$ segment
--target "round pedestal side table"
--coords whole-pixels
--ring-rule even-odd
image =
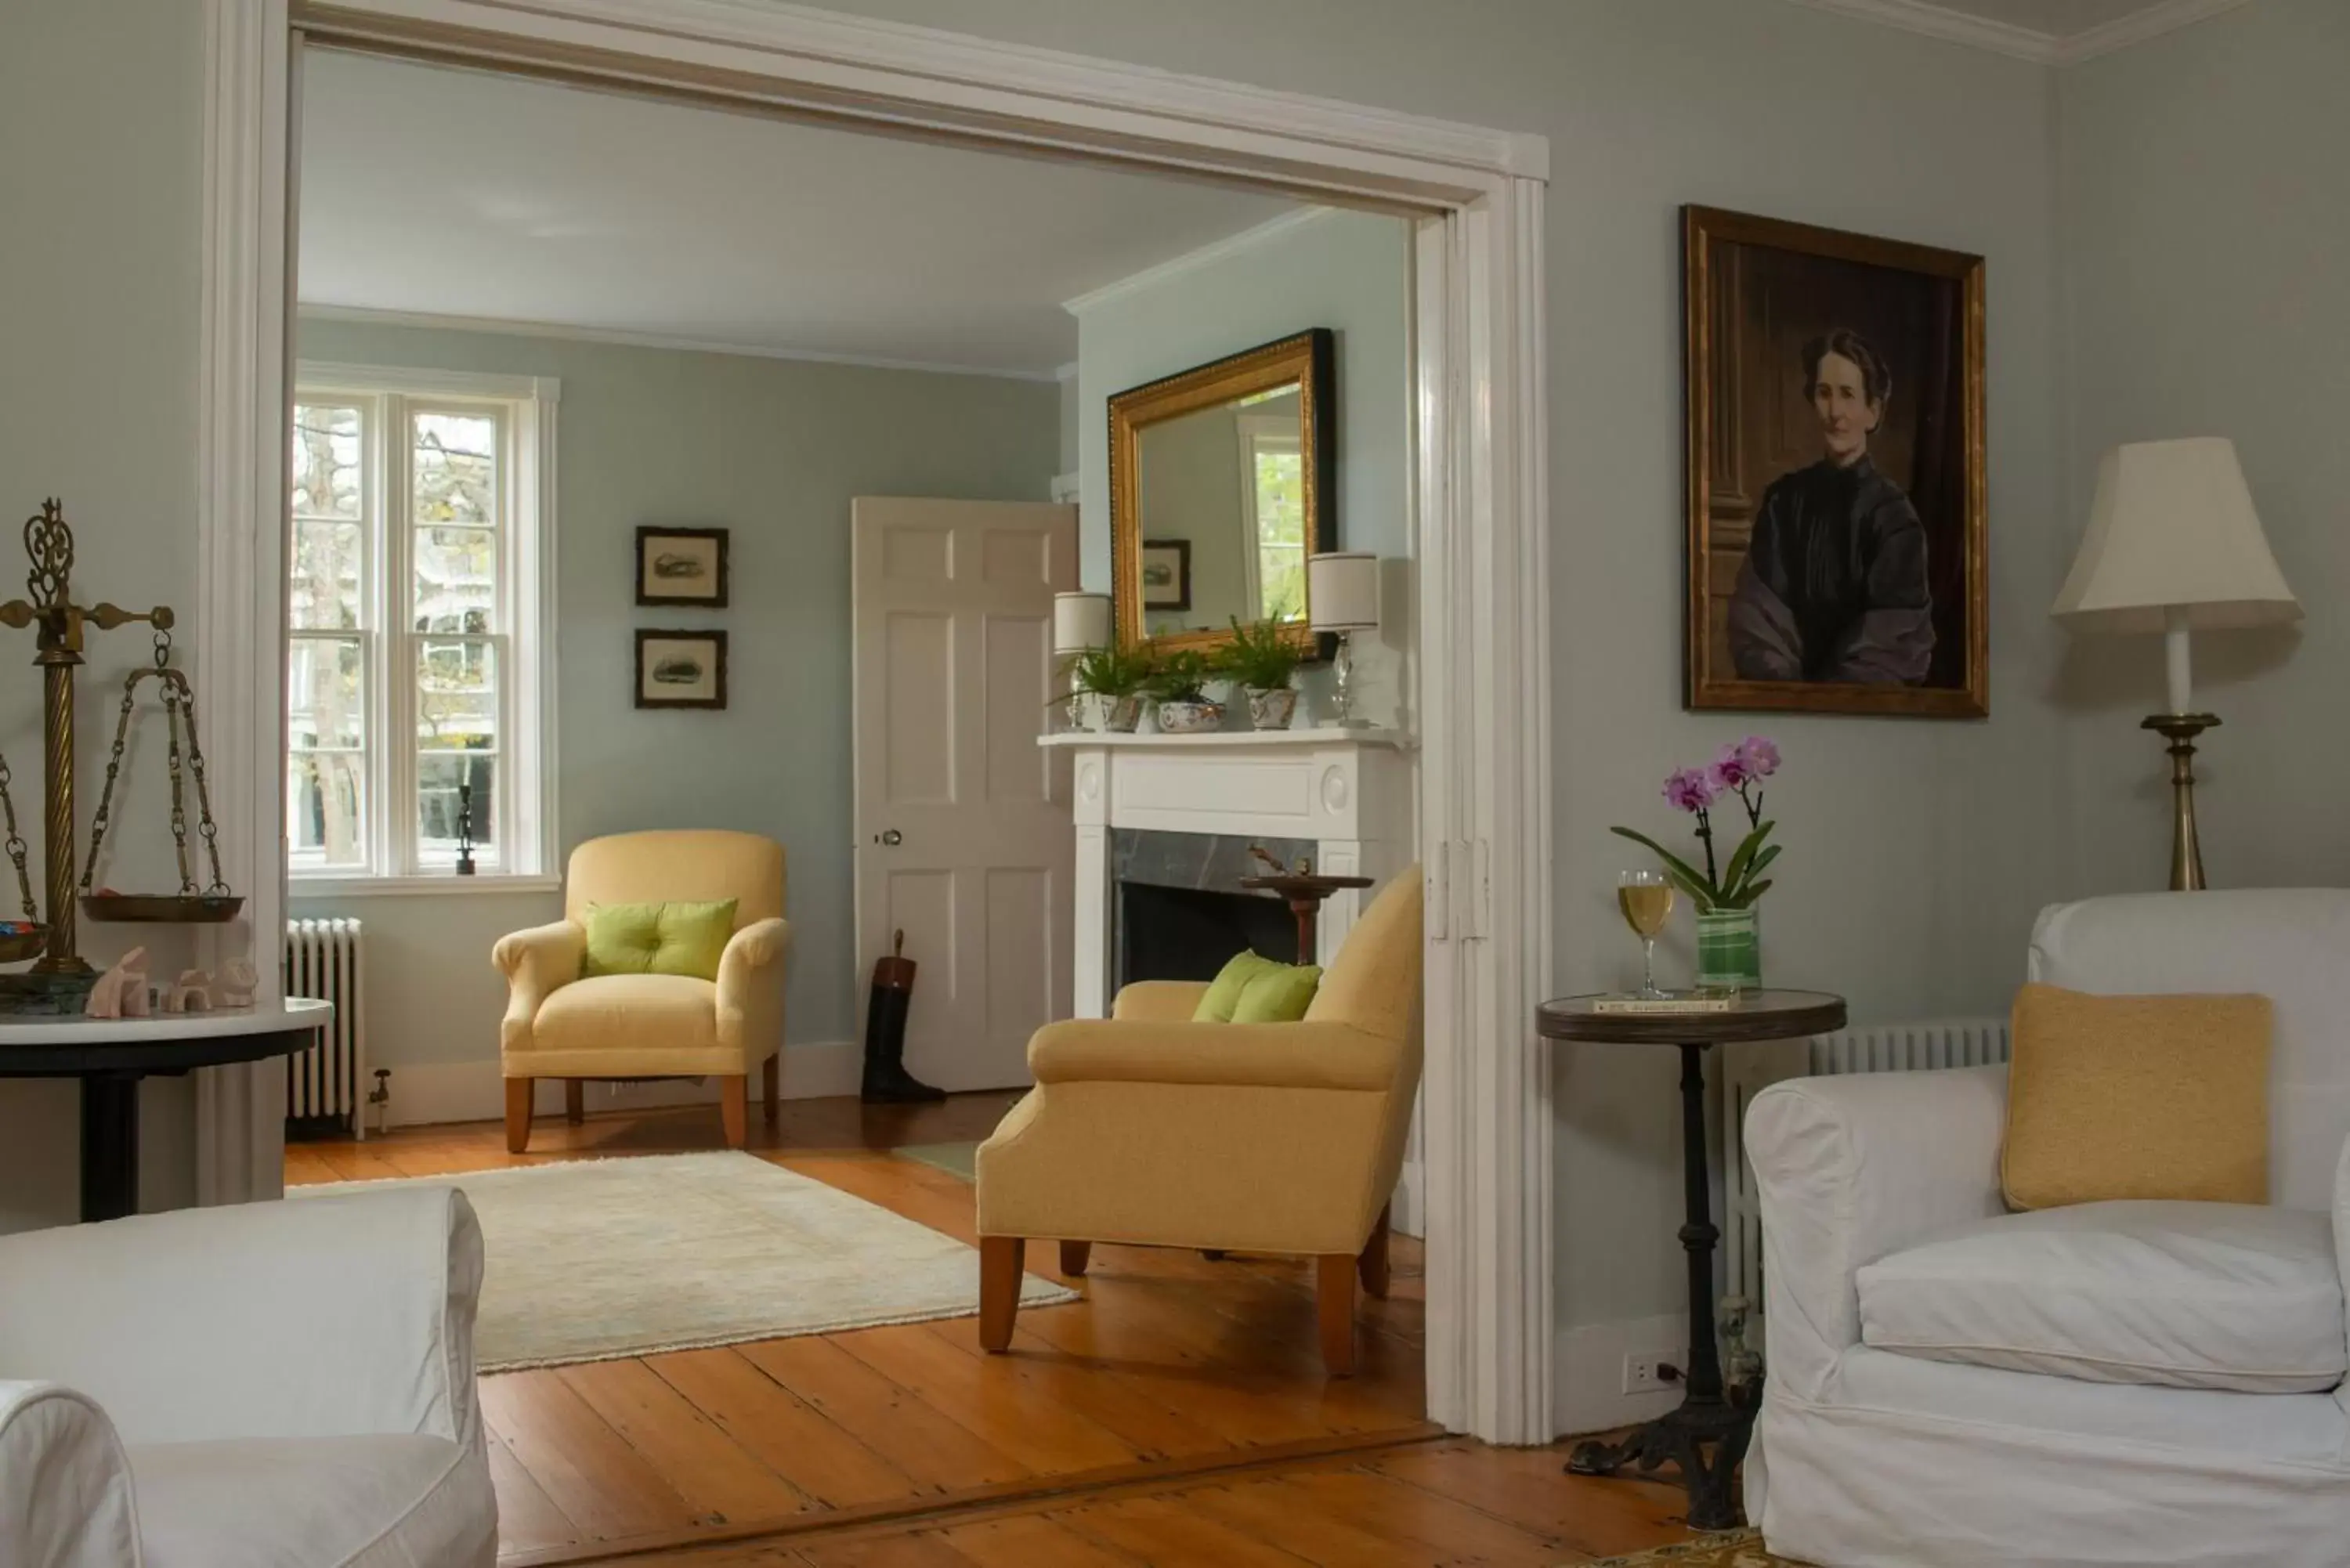
[[[1650,1471],[1669,1461],[1679,1466],[1689,1499],[1689,1523],[1699,1530],[1728,1529],[1737,1523],[1731,1482],[1751,1438],[1753,1411],[1733,1406],[1726,1397],[1714,1331],[1712,1259],[1721,1233],[1711,1219],[1704,1097],[1703,1054],[1713,1045],[1802,1038],[1843,1028],[1847,1017],[1843,997],[1816,992],[1765,990],[1742,992],[1731,1010],[1712,1012],[1602,1012],[1598,996],[1577,996],[1543,1003],[1537,1010],[1537,1031],[1546,1038],[1617,1044],[1671,1047],[1679,1050],[1686,1221],[1678,1233],[1687,1255],[1690,1355],[1681,1405],[1617,1442],[1586,1441],[1574,1449],[1566,1468],[1574,1474],[1608,1475],[1628,1463]]]
[[[334,1014],[331,1003],[306,998],[256,1007],[109,1020],[71,1015],[0,1023],[0,1078],[70,1077],[80,1081],[80,1218],[85,1223],[120,1218],[138,1211],[138,1085],[146,1075],[184,1075],[190,1069],[291,1055],[307,1048]]]

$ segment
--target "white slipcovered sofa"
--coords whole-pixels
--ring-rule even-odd
[[[0,1565],[34,1568],[494,1568],[497,1514],[474,1388],[472,1331],[484,1268],[480,1233],[463,1196],[451,1188],[389,1190],[162,1214],[0,1238]]]
[[[1745,1483],[1748,1510],[1773,1552],[1832,1568],[2197,1564],[2206,1568],[2334,1568],[2350,1563],[2350,1416],[2345,1407],[2345,1301],[2337,1250],[2350,1250],[2350,891],[2313,889],[2112,897],[2048,909],[2036,925],[2029,965],[2033,979],[2098,993],[2259,992],[2273,999],[2271,1207],[2111,1202],[2011,1216],[2001,1196],[2005,1068],[1795,1080],[1758,1095],[1745,1123],[1764,1224],[1768,1383]]]

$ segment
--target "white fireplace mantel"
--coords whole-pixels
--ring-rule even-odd
[[[1106,1017],[1111,995],[1110,835],[1117,828],[1312,841],[1316,869],[1332,875],[1362,875],[1383,881],[1412,862],[1415,753],[1411,736],[1396,731],[1331,728],[1179,736],[1071,732],[1041,737],[1040,745],[1068,751],[1076,836],[1074,999],[1077,1017]],[[1317,961],[1327,965],[1355,919],[1362,896],[1344,891],[1325,903],[1317,929]]]

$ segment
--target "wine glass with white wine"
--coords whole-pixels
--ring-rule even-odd
[[[1657,938],[1668,922],[1675,899],[1675,888],[1664,874],[1652,868],[1623,871],[1618,879],[1618,905],[1627,923],[1643,944],[1644,979],[1641,995],[1654,1000],[1667,994],[1657,986],[1654,972],[1654,950]]]

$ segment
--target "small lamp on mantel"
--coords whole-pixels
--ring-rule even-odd
[[[1091,592],[1070,592],[1055,594],[1053,626],[1055,659],[1066,659],[1108,646],[1111,640],[1111,602],[1109,595]],[[1066,701],[1065,714],[1070,728],[1079,727],[1078,709],[1080,694],[1073,691]]]
[[[1342,728],[1361,727],[1367,723],[1351,713],[1352,637],[1357,630],[1377,630],[1379,625],[1378,556],[1368,552],[1330,552],[1307,556],[1310,627],[1315,633],[1336,633],[1340,640],[1334,665],[1336,680],[1334,723]]]
[[[2164,633],[2167,658],[2168,710],[2142,721],[2170,742],[2174,814],[2170,887],[2177,891],[2204,887],[2194,815],[2192,762],[2195,736],[2220,723],[2216,715],[2194,711],[2190,688],[2189,632],[2243,628],[2292,622],[2303,615],[2269,548],[2230,440],[2208,437],[2124,444],[2104,454],[2086,535],[2052,613],[2079,632]]]

